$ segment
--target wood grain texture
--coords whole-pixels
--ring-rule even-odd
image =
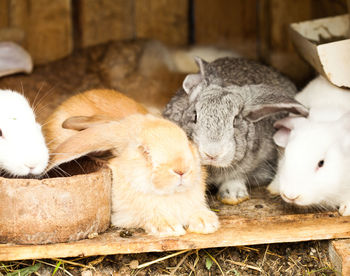
[[[135,0],[135,13],[134,17],[135,23],[135,33],[137,38],[148,38],[157,39],[169,45],[186,45],[188,42],[188,0]]]
[[[9,1],[7,0],[0,0],[0,28],[3,28],[8,26],[9,20],[8,14],[9,8]]]
[[[232,48],[246,56],[251,57],[255,57],[256,53],[257,23],[257,17],[256,8],[258,1],[256,0],[218,0],[214,1],[210,0],[194,0],[194,32],[195,42],[199,44],[209,44]]]
[[[297,54],[292,44],[288,26],[292,23],[308,20],[315,18],[331,16],[347,12],[345,0],[339,0],[335,1],[329,0],[300,0],[290,1],[268,0],[264,0],[261,3],[268,6],[268,10],[262,8],[258,10],[259,16],[263,20],[259,20],[259,52],[261,60],[271,65],[288,76],[299,85],[305,84],[305,81],[310,79],[313,73],[313,69],[300,57]]]
[[[23,0],[0,0],[0,41],[11,41],[16,42],[25,47],[25,30],[23,27],[27,19],[27,13],[26,11],[28,6],[28,2]]]
[[[337,273],[337,275],[350,275],[350,239],[346,239],[344,240],[331,241],[329,247],[329,257],[331,262]]]
[[[282,1],[274,0],[270,0],[270,24],[269,22],[270,30],[270,51],[269,64],[288,76],[290,77],[299,84],[305,82],[305,79],[309,79],[312,71],[311,67],[303,60],[298,56],[294,49],[290,38],[289,29],[289,24],[295,22],[307,20],[312,17],[312,11],[313,7],[310,0]]]
[[[325,239],[344,238],[350,237],[350,217],[342,217],[335,213],[299,213],[282,205],[280,201],[269,197],[265,191],[254,191],[251,199],[237,206],[225,206],[211,199],[211,207],[219,211],[221,226],[217,232],[208,235],[190,234],[180,237],[161,238],[147,235],[140,231],[134,230],[131,237],[123,238],[122,230],[112,229],[93,239],[82,240],[77,242],[45,245],[18,245],[4,244],[0,245],[0,261],[10,260],[82,256],[133,253],[178,250],[187,249],[217,247],[249,245],[258,244],[301,241]]]
[[[2,29],[3,36],[20,43],[28,50],[36,64],[41,64],[62,58],[70,54],[73,48],[72,37],[71,6],[71,0],[52,1],[50,0],[12,0],[8,1],[7,14],[8,29]],[[4,0],[1,0],[3,5]]]
[[[77,7],[80,10],[76,11],[80,19],[75,23],[79,24],[78,29],[80,33],[80,45],[78,46],[85,47],[95,45],[113,40],[124,40],[133,38],[134,34],[134,20],[133,11],[134,1],[126,0],[116,0],[112,1],[108,0],[79,0]]]
[[[71,6],[71,0],[62,0],[58,1],[46,0],[27,0],[27,19],[22,26],[26,31],[26,41],[25,46],[32,56],[35,63],[38,64],[46,63],[66,56],[71,53],[73,48],[72,35]],[[21,18],[16,19],[21,21]]]

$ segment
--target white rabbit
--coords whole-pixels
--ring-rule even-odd
[[[24,96],[14,91],[8,90],[0,90],[0,168],[6,173],[13,176],[38,175],[44,171],[48,163],[49,156],[43,135],[41,131],[41,126],[36,122],[34,113],[27,100]]]
[[[350,215],[350,163],[350,91],[331,85],[323,77],[319,76],[308,84],[295,98],[311,109],[308,118],[290,116],[276,122],[275,127],[279,129],[274,136],[274,140],[277,145],[285,149],[283,155],[280,159],[277,173],[273,181],[268,188],[271,193],[279,193],[286,202],[304,206],[309,205],[320,205],[334,207],[340,207],[339,212],[343,215]]]

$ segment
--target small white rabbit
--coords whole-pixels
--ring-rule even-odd
[[[41,131],[41,126],[36,122],[34,113],[27,100],[24,96],[14,91],[0,89],[0,168],[6,173],[13,176],[38,175],[44,171],[48,163],[49,156],[43,135]]]
[[[295,98],[311,109],[308,118],[290,116],[276,122],[275,127],[279,129],[274,136],[274,140],[277,145],[285,149],[284,153],[279,162],[277,175],[268,188],[271,193],[279,193],[286,202],[298,205],[317,205],[333,207],[340,207],[339,212],[343,215],[350,215],[350,95],[350,91],[331,85],[323,77],[319,76],[308,84]]]

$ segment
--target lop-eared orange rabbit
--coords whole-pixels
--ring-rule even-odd
[[[77,133],[57,147],[54,151],[62,154],[54,155],[52,160],[53,166],[72,160],[89,153],[110,150],[114,157],[107,162],[113,173],[111,224],[120,227],[142,227],[149,233],[162,236],[177,235],[182,235],[186,233],[186,229],[191,232],[202,233],[214,232],[219,226],[218,217],[208,207],[205,196],[205,172],[201,167],[197,149],[188,139],[184,131],[172,122],[150,115],[135,114],[127,117],[119,122],[115,121],[86,124],[84,129]],[[81,129],[81,125],[75,123],[73,118],[66,121],[72,129]]]

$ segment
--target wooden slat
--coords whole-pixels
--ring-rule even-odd
[[[260,2],[261,9],[258,10],[259,24],[259,50],[260,58],[280,71],[288,76],[299,85],[303,85],[308,80],[312,77],[313,70],[302,58],[298,56],[291,42],[291,38],[289,32],[289,24],[291,23],[309,20],[315,18],[326,17],[347,12],[345,0],[334,1],[330,0],[299,0],[291,1],[269,0],[264,0]],[[264,9],[268,5],[268,10]]]
[[[294,80],[297,84],[302,84],[309,78],[312,71],[311,67],[303,60],[298,56],[293,47],[289,32],[289,24],[295,22],[306,20],[312,18],[312,9],[311,0],[280,1],[278,0],[270,0],[270,23],[269,21],[270,30],[269,44],[270,50],[267,52],[270,54],[268,63]]]
[[[348,8],[347,5],[347,0],[336,0],[338,1],[330,0],[311,0],[312,6],[312,10],[313,18],[317,18],[334,16],[343,14],[347,13]]]
[[[0,28],[8,27],[9,19],[8,15],[9,7],[9,1],[7,0],[0,0]]]
[[[62,0],[58,1],[46,0],[12,0],[9,7],[8,16],[9,27],[10,27],[15,31],[22,31],[24,37],[23,46],[28,50],[36,64],[41,64],[56,60],[71,54],[73,48],[72,37],[71,4],[71,0]],[[12,37],[19,37],[15,32]]]
[[[204,44],[217,45],[225,47],[230,47],[242,54],[249,57],[255,57],[256,53],[257,22],[256,9],[258,0],[194,0],[194,32],[195,42],[199,44]]]
[[[217,232],[208,235],[190,234],[180,237],[161,238],[147,235],[135,230],[132,237],[126,238],[120,237],[121,230],[111,230],[93,239],[67,243],[44,245],[18,245],[4,244],[0,245],[0,261],[11,260],[45,258],[82,256],[116,254],[163,251],[202,248],[236,246],[285,242],[293,242],[325,239],[350,238],[350,217],[342,217],[335,213],[308,213],[298,214],[293,210],[286,208],[274,199],[270,199],[265,192],[260,192],[253,195],[252,199],[237,206],[224,206],[215,201],[211,202],[212,207],[219,210],[221,226]]]
[[[350,239],[345,239],[347,240],[342,240],[334,241],[330,242],[329,250],[329,254],[330,260],[337,273],[337,275],[350,275]]]
[[[133,10],[134,0],[98,0],[100,1],[92,0],[73,0],[78,2],[76,14],[80,18],[76,23],[78,24],[79,42],[81,47],[85,47],[107,42],[111,40],[124,40],[133,38],[134,32],[134,23]]]
[[[135,32],[137,38],[148,38],[157,39],[169,45],[186,45],[188,42],[188,0],[135,0],[135,12],[134,16],[135,24]]]

